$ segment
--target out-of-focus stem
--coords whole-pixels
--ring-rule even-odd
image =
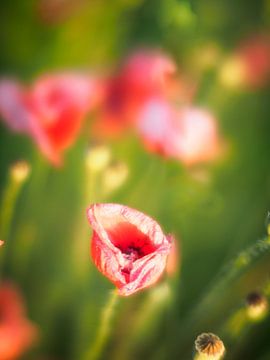
[[[100,358],[107,341],[109,338],[111,331],[111,324],[114,314],[115,308],[117,303],[118,297],[116,290],[115,290],[110,293],[108,302],[105,305],[102,311],[98,331],[97,329],[96,337],[93,343],[90,348],[86,353],[83,359],[86,360],[96,360]]]
[[[167,310],[172,299],[172,295],[170,286],[167,282],[163,282],[150,289],[148,295],[143,302],[140,307],[138,312],[135,317],[132,325],[129,329],[129,335],[125,340],[122,345],[114,355],[113,359],[122,360],[128,359],[130,353],[132,353],[132,349],[138,348],[153,331],[152,330],[157,327],[157,323],[159,322],[161,318],[163,313]]]
[[[89,147],[85,160],[84,175],[83,202],[80,207],[78,219],[75,225],[74,244],[72,251],[76,272],[78,272],[80,276],[88,275],[88,271],[85,270],[89,263],[89,255],[87,250],[86,252],[86,241],[90,236],[89,225],[88,227],[86,216],[86,210],[89,205],[100,200],[101,188],[100,190],[101,182],[101,174],[107,166],[111,155],[108,146],[96,144]]]
[[[3,196],[0,209],[0,231],[1,237],[4,241],[8,239],[16,202],[17,199],[23,184],[27,178],[30,170],[29,166],[25,161],[21,161],[14,164],[10,167],[6,187],[4,190]]]

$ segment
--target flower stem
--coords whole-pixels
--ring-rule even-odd
[[[29,165],[24,162],[19,162],[12,165],[9,170],[7,183],[3,195],[0,210],[0,235],[4,241],[8,239],[9,235],[15,207],[17,199],[21,189],[24,182],[28,176],[29,170]]]
[[[96,337],[93,344],[86,354],[83,360],[95,360],[99,359],[102,354],[102,351],[110,335],[111,327],[111,323],[114,313],[115,308],[117,303],[118,297],[116,290],[113,290],[110,294],[108,302],[105,305],[102,311],[101,316],[100,325],[98,330],[96,334]]]

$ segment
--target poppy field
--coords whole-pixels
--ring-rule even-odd
[[[256,360],[270,360],[269,332],[270,264],[270,0],[230,0],[35,0],[23,1],[16,0],[0,4],[0,360]]]

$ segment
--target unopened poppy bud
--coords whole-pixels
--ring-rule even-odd
[[[266,227],[268,236],[270,236],[270,213],[269,210],[265,221],[265,223]]]
[[[29,163],[25,161],[21,160],[23,161],[18,161],[11,165],[10,169],[10,173],[11,177],[15,182],[20,183],[24,182],[28,177],[30,173],[31,169]]]
[[[196,360],[218,360],[222,359],[225,353],[225,348],[223,343],[221,339],[217,336],[211,333],[204,333],[200,335],[199,335],[195,341],[195,347],[197,351],[197,353],[195,357]]]
[[[109,193],[119,188],[123,185],[127,178],[129,173],[127,165],[123,162],[119,161],[115,161],[108,166],[104,172],[103,181],[103,188],[105,193]]]
[[[233,57],[225,61],[220,70],[219,75],[219,79],[222,84],[223,85],[229,88],[237,88],[242,87],[243,84],[245,79],[245,66],[243,62],[240,58],[234,57]]]
[[[106,168],[111,158],[111,152],[108,146],[104,144],[100,144],[96,143],[98,144],[91,144],[88,149],[87,151],[86,158],[86,165],[89,170],[95,172],[99,172]]]
[[[259,320],[263,318],[266,314],[268,309],[268,302],[265,296],[258,292],[252,292],[247,295],[246,301],[247,305],[247,314],[251,320]]]

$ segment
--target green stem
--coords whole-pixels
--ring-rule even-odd
[[[129,336],[126,338],[121,347],[119,347],[113,357],[113,359],[122,360],[128,359],[130,354],[134,353],[134,349],[139,349],[144,342],[153,334],[155,334],[155,330],[160,326],[164,314],[165,316],[171,303],[172,297],[171,288],[167,282],[164,282],[157,285],[151,289],[149,289],[148,295],[138,309],[137,313],[129,329]]]
[[[3,197],[0,210],[0,226],[1,238],[3,238],[3,240],[7,240],[9,236],[10,230],[11,225],[15,207],[17,198],[22,184],[16,181],[10,176],[9,177],[8,182],[6,187],[4,191]]]
[[[93,344],[86,354],[83,360],[96,360],[100,358],[102,354],[103,349],[110,335],[111,329],[111,324],[118,298],[118,295],[115,289],[110,294],[109,299],[107,303],[104,307],[101,314],[101,318],[99,328],[96,334],[96,337]]]
[[[75,225],[74,238],[75,240],[72,246],[72,257],[74,264],[74,268],[76,272],[78,277],[82,278],[89,275],[89,253],[85,249],[86,243],[89,242],[91,233],[86,217],[86,210],[89,205],[98,201],[99,201],[100,184],[99,173],[90,170],[86,168],[85,171],[85,180],[83,192],[83,202],[80,206],[78,215],[78,219]]]

